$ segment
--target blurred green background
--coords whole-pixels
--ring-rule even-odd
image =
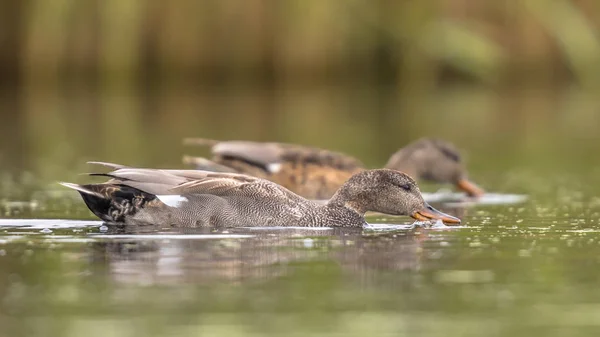
[[[469,165],[474,174],[526,167],[533,170],[586,169],[597,163],[598,90],[600,86],[600,2],[593,0],[487,0],[392,1],[376,0],[217,0],[193,1],[91,0],[15,1],[1,0],[0,5],[0,142],[0,168],[4,176],[3,195],[14,193],[15,185],[47,183],[71,178],[76,171],[87,171],[84,160],[115,161],[131,165],[180,166],[183,153],[207,154],[195,149],[182,148],[181,137],[195,136],[293,142],[338,150],[357,156],[369,166],[382,166],[393,151],[420,136],[439,136],[454,142],[468,154]]]
[[[515,83],[557,84],[574,79],[583,84],[598,83],[600,47],[597,36],[600,23],[600,4],[593,0],[502,0],[498,1],[458,0],[419,1],[311,0],[180,0],[176,1],[110,0],[4,1],[0,4],[1,22],[2,79],[6,82],[18,80],[25,84],[52,83],[59,80],[90,80],[146,83],[150,82],[241,83],[306,83],[344,81],[393,83],[398,86],[426,88],[442,83],[446,85],[459,79],[480,83]]]
[[[176,232],[173,238],[112,237],[100,231],[98,223],[77,224],[52,220],[29,227],[16,220],[3,219],[0,235],[0,336],[31,336],[300,335],[341,335],[480,336],[597,336],[599,311],[600,249],[600,145],[600,1],[596,0],[164,0],[0,0],[0,212],[6,217],[95,219],[75,192],[60,187],[55,181],[90,181],[78,173],[91,171],[85,160],[99,160],[151,167],[180,167],[183,153],[205,155],[207,151],[183,147],[180,139],[191,136],[300,143],[346,152],[373,167],[382,166],[397,148],[423,136],[437,136],[453,142],[466,153],[471,178],[489,191],[528,194],[527,204],[465,207],[462,229],[377,238],[326,234],[306,244],[307,234],[246,239],[199,239]],[[440,186],[421,186],[423,190],[437,190]]]

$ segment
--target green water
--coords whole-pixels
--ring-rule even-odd
[[[0,247],[0,336],[245,336],[249,335],[428,336],[596,336],[600,330],[600,185],[598,119],[598,104],[595,98],[572,90],[499,92],[455,90],[414,97],[383,90],[331,87],[311,89],[289,88],[278,91],[197,89],[178,90],[162,89],[150,94],[126,89],[100,92],[79,88],[49,90],[27,89],[2,96],[1,196]],[[142,166],[178,167],[183,153],[207,154],[199,149],[182,148],[180,138],[190,136],[286,141],[320,146],[355,154],[371,167],[381,166],[395,149],[422,135],[444,137],[456,143],[467,155],[471,178],[491,192],[525,194],[530,198],[520,204],[470,205],[435,205],[462,218],[464,227],[449,229],[419,228],[389,232],[231,229],[224,233],[201,230],[106,228],[91,215],[76,193],[60,188],[55,181],[88,181],[78,173],[91,171],[85,160],[102,160]],[[411,222],[408,218],[380,217],[368,221],[390,224]],[[430,192],[449,187],[422,183],[422,190]]]

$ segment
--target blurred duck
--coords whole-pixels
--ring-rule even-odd
[[[364,213],[371,211],[394,215],[407,215],[419,220],[438,219],[450,224],[460,224],[459,219],[436,210],[425,202],[415,181],[406,174],[393,170],[386,169],[364,170],[350,177],[325,205],[306,199],[271,181],[241,174],[191,170],[172,170],[132,168],[110,163],[94,163],[110,167],[114,171],[106,173],[93,173],[92,176],[105,176],[111,178],[105,183],[82,185],[67,183],[60,183],[65,186],[77,190],[90,210],[101,219],[109,223],[122,223],[128,225],[150,225],[190,227],[286,226],[291,227],[361,227],[365,224]]]
[[[184,156],[183,162],[198,169],[219,172],[242,173],[273,181],[304,197],[311,199],[328,199],[354,174],[366,169],[359,160],[342,153],[316,148],[298,145],[279,143],[267,143],[247,141],[221,141],[197,138],[184,139],[184,145],[194,145],[209,146],[212,153],[211,160],[200,157]],[[469,180],[458,150],[450,143],[439,139],[429,138],[422,138],[402,148],[392,155],[385,166],[385,168],[401,171],[416,179],[442,183],[450,183],[474,198],[480,196],[485,192]]]

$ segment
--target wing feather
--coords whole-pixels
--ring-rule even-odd
[[[148,193],[159,195],[174,195],[207,194],[225,197],[231,196],[240,197],[247,197],[255,199],[277,199],[281,201],[302,200],[299,196],[279,185],[267,180],[241,174],[193,170],[171,170],[123,167],[111,172],[93,175],[103,175],[111,178],[108,183],[127,185]]]

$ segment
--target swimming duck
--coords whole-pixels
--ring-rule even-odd
[[[123,223],[127,225],[140,225],[155,224],[182,227],[230,227],[253,226],[322,227],[361,227],[366,223],[364,215],[368,210],[393,215],[407,215],[419,220],[438,219],[450,224],[460,224],[460,219],[436,210],[424,201],[415,181],[406,174],[390,169],[364,170],[350,177],[325,205],[306,199],[271,181],[242,174],[192,170],[172,170],[133,168],[115,164],[93,162],[110,167],[113,171],[106,173],[94,173],[90,175],[110,177],[105,183],[81,185],[69,183],[60,184],[78,191],[89,209],[98,217],[108,223]]]
[[[273,181],[308,199],[329,199],[342,184],[354,174],[366,169],[359,160],[342,153],[311,147],[281,143],[268,143],[245,141],[221,141],[197,138],[184,139],[184,144],[210,146],[213,157],[209,160],[205,158],[184,156],[184,163],[195,166],[197,169],[224,172],[248,174]],[[449,142],[432,138],[422,138],[400,149],[389,158],[385,168],[401,171],[415,178],[441,183],[452,183],[459,189],[474,197],[482,195],[484,191],[468,179],[459,151]]]

